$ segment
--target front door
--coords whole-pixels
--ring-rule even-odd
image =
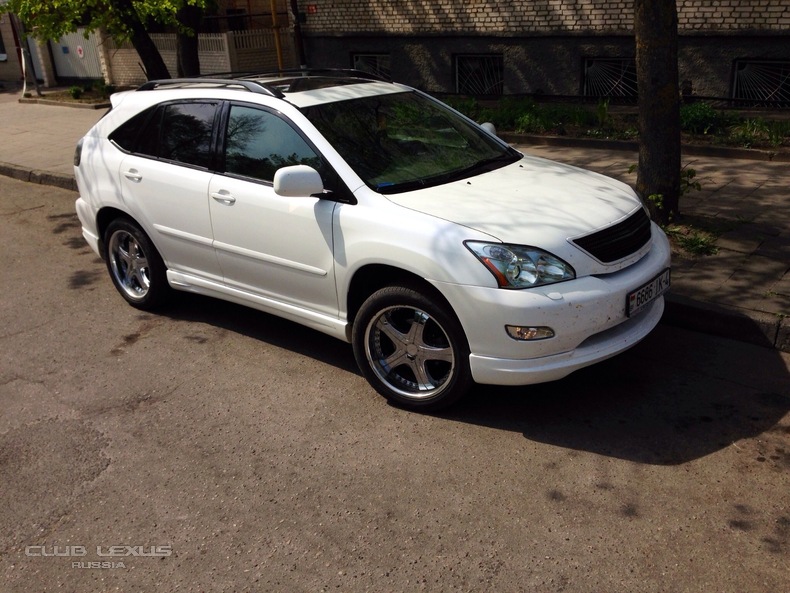
[[[263,108],[246,105],[231,105],[228,116],[224,153],[224,173],[215,175],[211,180],[209,188],[209,204],[213,228],[214,244],[226,285],[277,301],[281,305],[307,309],[332,316],[337,316],[337,297],[335,285],[332,230],[334,211],[340,206],[335,202],[315,197],[283,197],[275,194],[272,184],[275,170],[283,166],[305,164],[321,169],[320,157],[284,118]]]

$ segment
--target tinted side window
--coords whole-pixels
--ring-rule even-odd
[[[277,169],[287,166],[301,164],[308,165],[321,172],[321,159],[295,130],[284,120],[272,113],[259,109],[232,104],[228,121],[225,148],[225,172],[271,182]]]
[[[158,106],[140,133],[137,141],[136,152],[140,154],[157,157],[159,153],[159,141],[161,129],[161,123],[165,108],[162,106]]]
[[[126,151],[135,153],[138,149],[138,140],[145,125],[150,117],[153,110],[149,108],[125,122],[109,135],[109,139]]]
[[[160,158],[198,166],[208,168],[210,164],[212,132],[215,113],[217,105],[213,103],[185,103],[165,105],[161,128],[161,132],[158,155]]]

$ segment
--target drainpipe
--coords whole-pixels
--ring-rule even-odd
[[[307,63],[303,38],[297,0],[292,0],[290,1],[294,33],[294,39],[299,60],[300,68],[303,70],[307,68]]]
[[[276,0],[271,0],[272,28],[274,32],[275,45],[279,70],[283,70],[283,57],[279,30],[279,26],[277,18],[277,11]]]

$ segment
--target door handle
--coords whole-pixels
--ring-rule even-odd
[[[142,179],[142,175],[140,175],[138,171],[134,169],[131,169],[124,173],[125,177],[130,180],[137,183],[141,181]]]
[[[228,205],[232,205],[237,200],[230,193],[224,190],[220,190],[219,192],[215,192],[210,195],[216,201],[223,204]]]

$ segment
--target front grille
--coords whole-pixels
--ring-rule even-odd
[[[640,208],[637,212],[625,220],[619,223],[586,236],[572,239],[573,243],[603,263],[612,263],[628,256],[642,248],[651,239],[651,228],[650,219],[644,209]]]

